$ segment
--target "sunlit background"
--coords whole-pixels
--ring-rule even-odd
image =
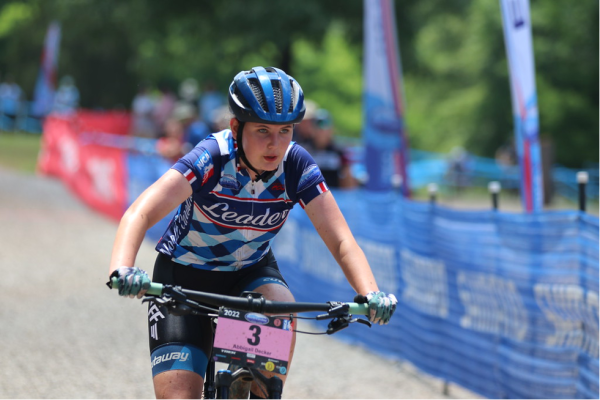
[[[80,92],[82,107],[93,109],[129,109],[138,85],[145,83],[155,88],[164,83],[176,89],[185,78],[195,78],[202,89],[211,82],[223,92],[236,72],[258,65],[277,66],[287,71],[300,81],[308,97],[329,110],[334,118],[336,134],[343,137],[359,138],[361,133],[362,60],[363,48],[363,1],[307,0],[297,2],[245,1],[199,1],[30,0],[26,1],[3,1],[0,7],[0,80],[10,73],[21,87],[26,97],[31,100],[39,69],[44,37],[51,21],[59,21],[62,29],[57,77],[72,75]],[[448,0],[443,2],[399,1],[395,4],[399,47],[404,81],[405,116],[411,148],[447,153],[457,145],[476,155],[493,158],[498,147],[512,143],[513,132],[508,71],[499,2],[486,0]],[[566,167],[579,168],[598,159],[598,1],[533,0],[531,4],[532,28],[538,95],[541,139],[553,143],[556,162]]]

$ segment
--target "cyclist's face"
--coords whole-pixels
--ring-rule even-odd
[[[244,150],[249,162],[259,171],[268,171],[275,170],[283,158],[292,139],[293,125],[280,125],[246,122],[244,126],[243,137],[242,136]],[[239,122],[235,118],[231,120],[231,126],[234,137],[237,141]]]

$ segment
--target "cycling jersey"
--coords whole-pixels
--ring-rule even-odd
[[[180,207],[156,247],[159,252],[171,256],[174,262],[202,269],[225,271],[237,270],[255,264],[269,252],[271,240],[281,228],[293,206],[298,202],[303,207],[320,194],[329,190],[317,165],[305,149],[292,141],[275,173],[265,182],[252,180],[246,169],[240,167],[236,143],[230,130],[225,130],[211,135],[178,161],[172,168],[182,173],[191,184],[193,193]]]

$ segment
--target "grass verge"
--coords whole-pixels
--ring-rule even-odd
[[[41,135],[21,132],[6,132],[0,131],[0,166],[30,174],[35,174],[38,155],[40,149]]]

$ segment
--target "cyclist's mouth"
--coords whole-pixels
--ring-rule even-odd
[[[264,156],[264,159],[268,162],[272,162],[276,161],[278,157],[276,156]]]

